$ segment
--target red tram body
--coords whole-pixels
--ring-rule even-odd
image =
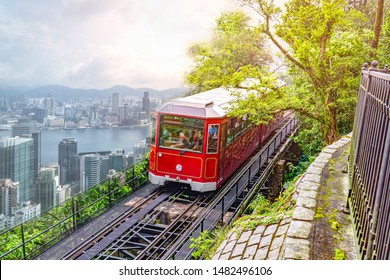
[[[168,181],[184,183],[190,185],[191,190],[201,192],[213,191],[220,187],[225,181],[242,163],[271,133],[282,122],[282,117],[278,116],[272,124],[258,126],[250,124],[246,118],[227,117],[227,112],[229,105],[235,98],[228,89],[218,88],[190,96],[175,99],[165,104],[158,110],[152,114],[153,128],[150,151],[149,180],[154,184],[164,185]]]

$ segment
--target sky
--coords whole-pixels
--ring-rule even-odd
[[[235,0],[75,0],[1,0],[0,5],[0,85],[19,86],[37,86],[55,84],[78,88],[89,88],[104,89],[118,84],[133,87],[149,87],[161,90],[184,85],[184,76],[193,63],[187,54],[188,47],[193,43],[209,40],[216,19],[221,13],[240,8]]]

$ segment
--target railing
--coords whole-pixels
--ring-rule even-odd
[[[101,214],[142,186],[148,180],[147,176],[148,168],[148,158],[101,182],[97,185],[81,193],[74,196],[60,204],[44,212],[39,216],[0,233],[0,259],[33,259],[41,253],[71,234],[76,230]]]
[[[366,64],[362,70],[361,81],[358,96],[351,148],[349,167],[349,171],[351,187],[349,195],[349,203],[354,223],[360,257],[364,259],[390,259],[390,159],[389,155],[390,151],[390,76],[388,69],[380,70],[376,68],[378,62],[373,62],[372,67],[368,69]]]

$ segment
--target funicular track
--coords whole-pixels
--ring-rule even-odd
[[[248,204],[260,189],[264,188],[267,181],[276,163],[281,157],[291,144],[291,140],[290,136],[295,135],[298,130],[298,122],[294,115],[290,114],[279,127],[259,149],[244,163],[242,167],[220,190],[216,195],[206,211],[204,211],[181,238],[163,255],[162,259],[180,259],[182,260],[191,259],[193,250],[190,247],[192,238],[197,238],[203,230],[209,231],[215,228],[218,224],[222,226],[230,223],[237,216],[244,211]]]
[[[159,188],[149,196],[142,199],[119,217],[109,223],[106,227],[65,255],[60,259],[74,259],[79,260],[102,259],[134,259],[142,257],[144,259],[158,259],[162,252],[165,252],[169,245],[175,242],[185,230],[189,228],[196,216],[207,207],[207,203],[213,195],[212,194],[200,195],[194,198],[188,198],[186,191],[178,189],[176,186],[169,186],[165,188]],[[163,224],[159,222],[161,215],[167,208],[171,207],[174,203],[184,205],[184,210],[173,220],[167,224]]]
[[[166,252],[170,245],[174,243],[192,224],[197,214],[202,212],[211,196],[211,194],[204,196],[198,196],[191,200],[184,200],[180,198],[180,194],[176,197],[171,197],[165,201],[163,206],[156,208],[141,220],[137,222],[135,226],[107,247],[97,255],[95,259],[161,259],[161,256]],[[183,211],[167,225],[156,223],[164,208],[170,207],[174,203],[179,203],[184,205]]]
[[[107,237],[110,235],[111,239],[115,236],[119,236],[135,223],[136,219],[142,219],[148,212],[159,204],[167,197],[173,193],[172,189],[169,191],[160,189],[151,194],[147,197],[136,204],[126,212],[121,215],[106,225],[107,226],[99,231],[99,232],[87,239],[75,249],[63,256],[62,259],[90,259],[90,257],[96,255],[96,251],[107,242]]]
[[[94,236],[85,241],[74,250],[65,255],[61,259],[107,259],[111,260],[118,259],[122,260],[131,259],[191,259],[190,239],[198,237],[203,230],[211,230],[219,224],[227,224],[231,221],[244,209],[246,204],[265,184],[276,162],[288,147],[290,142],[289,136],[295,133],[297,129],[297,121],[292,114],[287,117],[277,130],[271,135],[266,143],[257,149],[254,153],[220,190],[212,193],[200,194],[189,193],[179,189],[174,185],[159,189],[148,197],[144,198]],[[168,222],[162,224],[161,219],[165,210],[174,205],[181,205],[179,213]]]

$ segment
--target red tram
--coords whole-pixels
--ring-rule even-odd
[[[153,125],[150,150],[149,180],[154,184],[164,185],[168,181],[178,182],[188,184],[193,191],[204,192],[216,190],[269,135],[282,122],[282,117],[277,117],[272,124],[258,126],[250,124],[245,116],[241,118],[226,116],[229,105],[235,98],[228,89],[218,88],[186,97],[174,99],[152,114]]]

